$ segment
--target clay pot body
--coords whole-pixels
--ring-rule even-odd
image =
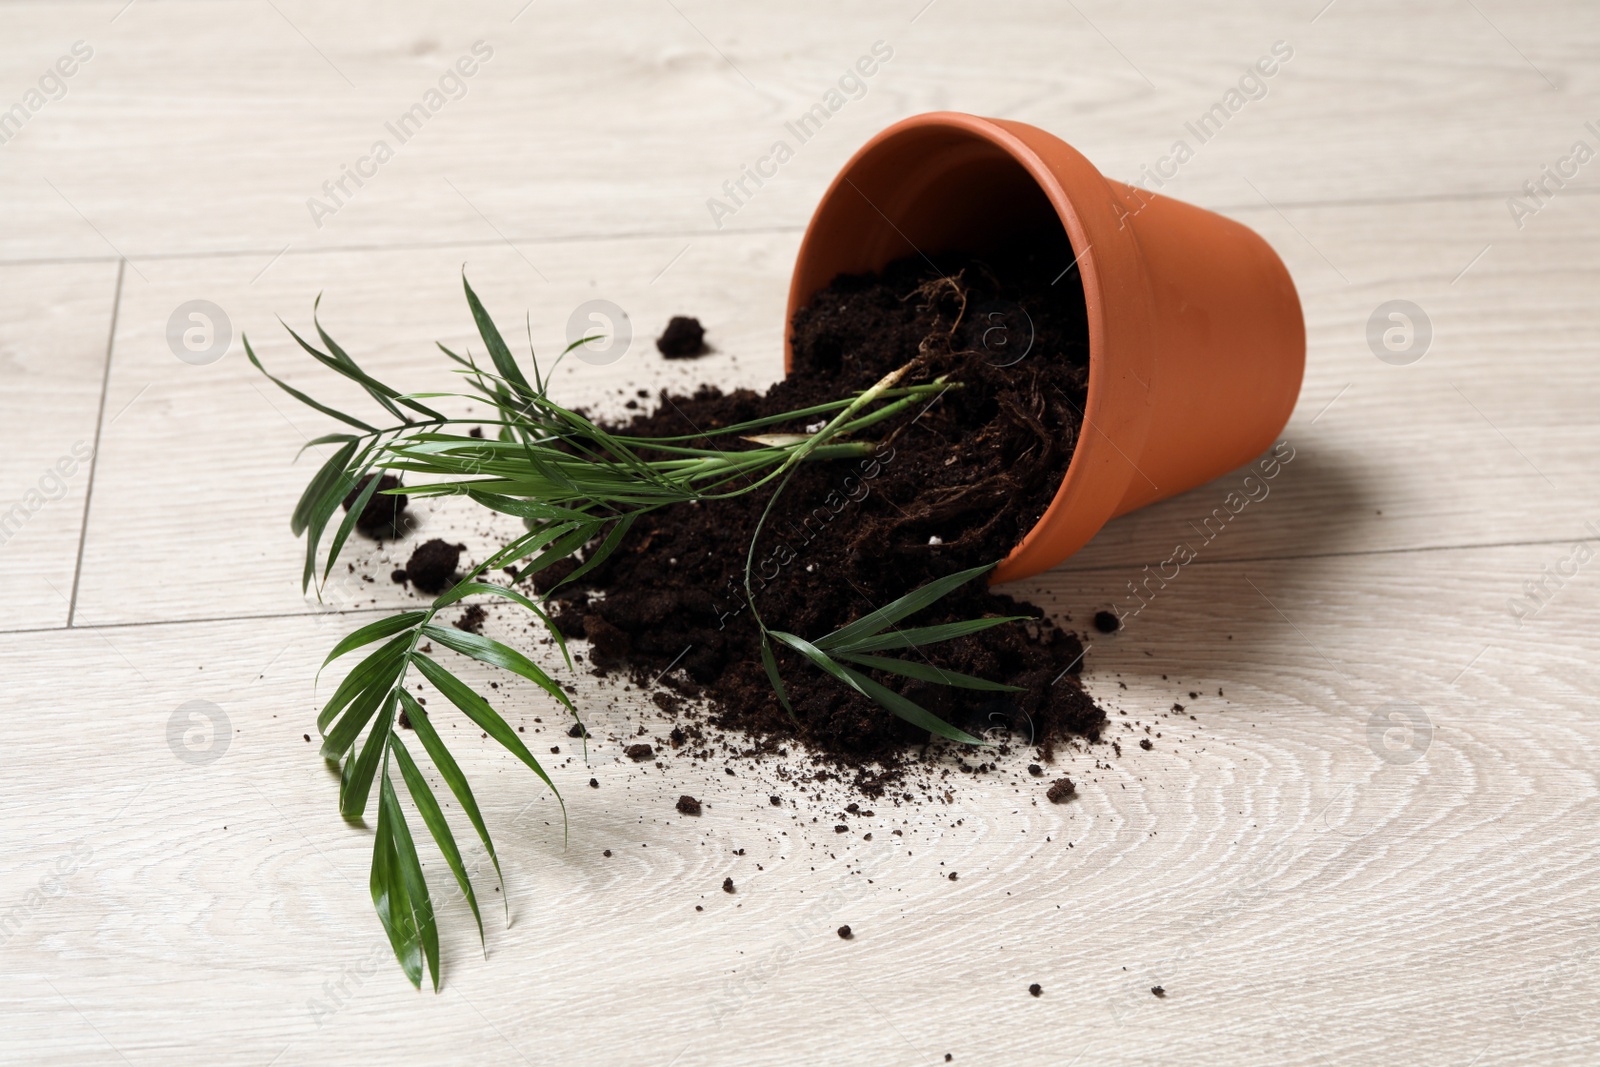
[[[1299,300],[1287,270],[1267,243],[1247,227],[1209,211],[1108,179],[1065,141],[1027,124],[941,111],[912,117],[881,132],[856,153],[825,193],[802,241],[789,292],[787,321],[838,274],[874,271],[907,254],[961,251],[977,254],[1041,234],[1064,235],[1061,266],[1081,270],[1089,330],[1090,376],[1083,425],[1067,473],[1046,512],[994,573],[997,583],[1041,573],[1068,558],[1117,515],[1198,486],[1255,458],[1276,439],[1294,407],[1303,374],[1306,335]]]

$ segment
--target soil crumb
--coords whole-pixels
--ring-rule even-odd
[[[408,506],[408,498],[405,494],[386,495],[387,491],[401,488],[401,481],[396,475],[384,474],[380,477],[378,487],[357,518],[356,529],[372,538],[393,537],[401,530],[402,514]],[[343,500],[343,509],[348,513],[375,475],[369,474],[360,480]]]
[[[1076,785],[1069,777],[1063,777],[1054,781],[1048,789],[1046,795],[1048,800],[1055,804],[1063,803],[1071,799],[1076,793]]]
[[[685,794],[679,797],[676,803],[676,810],[683,815],[698,816],[702,814],[702,805],[700,801],[692,796]]]
[[[483,626],[489,616],[486,609],[480,605],[470,605],[455,623],[456,628],[465,631],[476,634],[481,634]]]
[[[461,544],[453,545],[436,538],[423,543],[414,550],[405,568],[407,579],[420,591],[431,593],[441,593],[452,583],[460,556],[466,546]]]
[[[664,357],[671,359],[693,358],[703,354],[707,351],[704,341],[704,328],[697,318],[685,316],[674,316],[669,322],[664,332],[656,341],[657,348]]]

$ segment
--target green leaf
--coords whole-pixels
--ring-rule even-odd
[[[484,931],[478,903],[451,830],[426,780],[414,762],[398,736],[392,740],[392,750],[400,767],[410,795],[422,819],[447,862],[470,906],[476,920],[480,936],[480,945],[485,944]],[[417,716],[410,716],[414,723]]]
[[[307,514],[305,560],[302,581],[302,591],[309,588],[316,572],[316,556],[322,533],[328,521],[354,484],[347,469],[333,482],[324,488],[320,497],[314,503]]]
[[[528,398],[535,396],[535,390],[529,385],[523,372],[517,364],[503,338],[463,272],[463,283],[470,310],[493,363],[501,376],[509,382],[516,391]]]
[[[468,817],[492,861],[502,889],[501,895],[509,921],[509,906],[504,889],[503,877],[495,848],[467,779],[433,727],[429,715],[408,692],[401,690],[401,702],[414,730],[435,766]]]
[[[911,700],[856,671],[844,668],[856,686],[877,703],[903,719],[922,729],[960,743],[983,747],[988,743],[947,723]]]
[[[392,403],[390,397],[374,382],[362,381],[367,377],[347,354],[331,338],[321,326],[317,316],[321,297],[320,293],[314,302],[313,319],[316,330],[331,354],[322,353],[312,347],[289,327],[285,326],[302,348],[327,366],[362,385],[366,392],[392,415],[404,421],[408,421],[405,415]]]
[[[576,710],[566,692],[540,668],[520,652],[491,638],[452,628],[442,627],[431,623],[423,626],[423,634],[452,650],[518,675],[532,681],[558,700],[576,716]]]
[[[563,634],[546,612],[525,595],[511,588],[481,581],[462,581],[434,601],[431,608],[435,612],[468,596],[475,595],[492,595],[513,601],[537,616],[557,643],[570,670],[575,669]]]
[[[432,602],[431,609],[436,612],[472,595],[493,595],[514,601],[543,618],[544,613],[534,602],[516,590],[478,579],[460,581]]]
[[[984,744],[980,740],[950,725],[917,704],[860,673],[838,663],[813,644],[792,634],[772,630],[773,637],[804,655],[823,670],[893,713],[920,728],[955,741],[977,745]]]
[[[382,683],[381,688],[387,688],[397,676],[401,665],[400,661],[411,638],[403,635],[397,637],[362,660],[345,678],[319,714],[317,722],[319,730],[326,736],[329,723],[361,692]]]
[[[591,516],[581,511],[469,488],[466,495],[471,499],[487,508],[520,518],[542,521],[585,522],[593,520]]]
[[[438,932],[430,896],[410,831],[389,778],[385,773],[380,784],[380,809],[385,811],[386,821],[394,843],[393,856],[413,912],[413,918],[436,992],[439,984],[439,949]]]
[[[543,570],[556,562],[569,556],[589,542],[596,534],[603,523],[597,521],[579,527],[570,533],[560,538],[550,545],[536,557],[518,569],[518,581]]]
[[[366,741],[346,780],[341,782],[340,813],[347,819],[359,819],[364,813],[374,776],[388,743],[393,727],[397,697],[392,689],[383,700],[383,710],[369,733]]]
[[[389,691],[389,682],[363,690],[357,695],[336,725],[331,728],[324,738],[319,752],[323,758],[330,761],[341,760],[351,751],[357,737],[378,711]],[[346,766],[344,770],[345,779],[349,774],[350,768]]]
[[[940,668],[929,664],[877,656],[837,652],[839,658],[872,669],[880,670],[913,679],[972,690],[1007,692],[1024,692],[1024,688],[1000,683]]]
[[[388,412],[395,417],[404,421],[409,421],[405,415],[391,402],[384,392],[394,392],[361,372],[351,364],[338,360],[312,346],[291,327],[280,319],[280,322],[301,348],[320,363],[344,377],[356,382]]]
[[[291,530],[296,537],[301,536],[309,525],[318,506],[329,494],[330,489],[344,487],[347,465],[356,453],[356,442],[350,439],[327,459],[308,484],[294,510],[291,519]],[[344,493],[340,493],[337,499],[342,500]]]
[[[339,350],[340,359],[321,352],[312,346],[284,322],[285,328],[304,351],[328,368],[358,384],[395,417],[409,423],[410,419],[397,408],[394,402],[402,394],[362,371],[348,355]],[[445,417],[432,409],[415,402],[401,401],[406,406],[435,421],[442,421]],[[324,341],[329,340],[318,323],[317,328]]]
[[[932,581],[818,640],[817,647],[825,649],[838,647],[875,634],[890,625],[929,606],[963,584],[992,570],[996,564],[988,564],[966,570]]]
[[[816,666],[865,695],[865,691],[856,686],[849,676],[849,671],[812,643],[791,633],[779,631],[769,631],[770,636],[805,656]]]
[[[566,523],[553,523],[542,528],[522,535],[485,561],[480,570],[486,572],[503,567],[537,551],[554,541],[571,533],[571,525]],[[516,580],[530,571],[523,569],[518,575]],[[568,554],[576,548],[567,550],[562,554]],[[575,547],[581,547],[582,541]]]
[[[356,442],[360,440],[358,436],[340,432],[323,435],[308,441],[296,451],[296,461],[308,449],[325,444]]]
[[[307,406],[364,431],[376,433],[376,428],[361,420],[318,402],[303,392],[290,386],[265,370],[264,366],[254,352],[247,337],[242,336],[243,344],[250,362],[267,377],[284,391]]]
[[[422,955],[411,906],[404,880],[399,871],[394,839],[388,824],[394,813],[380,801],[378,825],[374,840],[373,857],[369,886],[375,908],[397,958],[412,985],[419,988],[422,974]]]
[[[381,484],[381,473],[372,469],[372,462],[370,458],[350,479],[356,485],[364,478],[368,479],[351,507],[347,509],[328,550],[321,581],[326,582],[344,545],[366,507]]]
[[[447,670],[429,657],[419,654],[415,660],[419,670],[440,692],[482,729],[533,770],[559,798],[559,792],[546,772],[512,729],[486,701]]]
[[[841,654],[845,653],[872,652],[926,646],[978,632],[1009,622],[1026,620],[1030,616],[1010,616],[974,619],[933,626],[894,631],[830,647],[830,651]]]
[[[600,546],[574,570],[557,583],[557,587],[577,580],[605,561],[621,543],[640,514],[636,512],[627,515],[614,525]]]
[[[767,632],[763,631],[760,650],[764,667],[771,683],[782,705],[791,718],[795,718],[795,712],[787,695],[770,643]]]
[[[409,611],[380,619],[361,627],[341,640],[327,656],[321,667],[326,667],[329,663],[355,649],[410,628],[429,614],[425,611]]]

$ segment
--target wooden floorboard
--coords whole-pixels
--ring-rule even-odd
[[[93,476],[97,426],[111,334],[118,268],[114,262],[76,265],[0,266],[0,371],[6,387],[0,394],[0,425],[4,425],[4,446],[0,454],[0,580],[11,609],[4,624],[8,629],[66,625],[69,616],[86,501]]]
[[[481,1],[434,9],[419,3],[378,7],[176,2],[103,3],[6,5],[19,87],[82,39],[95,53],[10,144],[1,189],[19,217],[0,237],[0,258],[205,251],[297,248],[506,235],[533,242],[563,235],[715,231],[707,204],[880,39],[895,54],[780,172],[722,225],[733,228],[804,224],[819,190],[860,142],[898,116],[942,108],[1021,119],[1060,133],[1114,177],[1133,179],[1186,138],[1197,153],[1167,190],[1205,205],[1254,203],[1259,192],[1275,202],[1470,192],[1507,196],[1565,153],[1595,115],[1597,25],[1579,0],[1535,6],[1436,0],[1399,9],[1369,0],[1283,4],[1236,2],[1197,20],[1185,4],[1009,3],[1002,17],[982,5],[905,0],[867,12],[838,0],[785,13],[631,0],[599,18],[585,3],[542,2],[513,20],[522,4]],[[495,54],[405,143],[385,129],[481,39]],[[1280,40],[1294,56],[1206,143],[1185,131]],[[330,215],[314,221],[307,201],[384,139],[396,154]]]
[[[879,804],[841,837],[831,829],[844,798],[823,786],[815,800],[775,777],[781,760],[736,764],[740,777],[670,756],[664,772],[620,757],[637,727],[665,731],[659,711],[580,673],[579,697],[593,714],[588,764],[575,756],[550,700],[528,686],[503,689],[502,708],[548,758],[572,816],[565,850],[555,801],[488,741],[451,738],[476,783],[506,868],[512,924],[491,906],[484,962],[459,901],[446,907],[446,985],[439,998],[406,989],[364,899],[369,835],[336,817],[335,784],[308,743],[313,667],[343,624],[312,618],[4,635],[7,661],[77,664],[71,687],[44,671],[12,671],[13,698],[32,712],[13,729],[7,791],[30,800],[0,817],[5,899],[20,901],[64,862],[58,893],[23,911],[5,946],[14,980],[0,999],[9,1039],[32,1063],[187,1055],[221,1063],[340,1062],[368,1052],[616,1062],[927,1062],[950,1050],[959,1062],[1165,1061],[1212,1051],[1242,1062],[1394,1061],[1577,1062],[1593,1051],[1594,832],[1600,801],[1592,760],[1600,612],[1590,574],[1519,627],[1501,602],[1551,556],[1537,546],[1369,556],[1329,563],[1224,564],[1187,571],[1121,633],[1093,645],[1086,678],[1111,709],[1122,752],[1063,753],[1082,795],[1066,808],[1043,803],[1018,751],[989,774],[938,779],[951,803]],[[1114,577],[1057,573],[1040,581],[1040,596],[1110,590]],[[684,790],[708,804],[694,824],[671,809]]]
[[[1600,163],[1548,180],[1579,139],[1600,150],[1600,24],[1585,3],[1478,0],[1149,3],[924,0],[753,7],[706,1],[369,3],[24,0],[0,6],[0,376],[0,520],[80,441],[99,450],[0,544],[0,658],[11,712],[0,789],[0,1064],[586,1062],[686,1067],[735,1063],[1322,1063],[1575,1064],[1595,1061],[1600,624],[1597,495]],[[383,577],[412,547],[363,543],[321,597],[301,595],[288,513],[315,460],[293,452],[329,426],[248,367],[240,335],[293,384],[360,405],[297,352],[276,318],[305,330],[319,292],[323,324],[372,369],[405,389],[438,388],[444,361],[432,344],[475,345],[459,282],[463,268],[510,335],[558,352],[577,308],[604,299],[626,311],[634,343],[614,365],[563,364],[559,396],[611,414],[640,389],[764,386],[780,375],[781,316],[792,258],[820,190],[861,142],[892,120],[939,107],[1019,119],[1059,133],[1114,178],[1135,179],[1185,137],[1198,149],[1162,190],[1237,218],[1272,242],[1299,286],[1308,329],[1307,379],[1283,440],[1294,452],[1262,498],[1228,512],[1243,470],[1113,522],[1077,557],[1015,589],[1088,638],[1082,678],[1111,712],[1110,745],[1059,754],[1078,799],[1046,804],[1022,746],[978,776],[935,762],[910,780],[921,799],[851,816],[841,791],[784,778],[803,758],[633,764],[619,748],[670,727],[644,694],[565,668],[594,733],[586,758],[539,690],[508,684],[498,704],[547,763],[571,819],[529,771],[462,726],[451,740],[481,799],[506,872],[504,895],[482,875],[487,958],[460,898],[444,898],[444,992],[412,993],[395,965],[368,896],[371,830],[339,819],[336,781],[314,751],[317,664],[340,635],[410,596]],[[779,172],[717,224],[706,205],[879,39],[895,54]],[[1426,355],[1401,367],[1376,358],[1368,320],[1388,300],[1415,302],[1433,330]],[[385,129],[481,39],[494,54],[404,145]],[[1294,56],[1203,145],[1186,129],[1280,40]],[[715,351],[687,365],[661,361],[649,342],[679,312],[703,318]],[[417,533],[463,541],[479,559],[506,527],[430,503]],[[307,203],[382,138],[395,156],[316,221]],[[212,363],[181,343],[198,307],[229,340]],[[93,53],[60,83],[39,81],[78,42]],[[496,609],[488,631],[512,638],[524,624]],[[687,791],[707,805],[692,825],[673,805]],[[1123,616],[1112,636],[1088,625],[1097,609]]]

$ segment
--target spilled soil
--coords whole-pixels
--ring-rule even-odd
[[[945,379],[952,387],[868,431],[877,448],[869,457],[803,464],[779,497],[756,545],[752,584],[755,606],[770,627],[816,638],[934,579],[1004,557],[1043,514],[1068,466],[1078,434],[1088,381],[1088,332],[1079,278],[1055,259],[1018,254],[995,259],[909,257],[871,275],[840,276],[794,317],[791,374],[763,394],[705,386],[690,396],[661,394],[652,411],[614,429],[638,436],[691,434],[842,398],[915,360],[902,385]],[[674,506],[648,514],[611,558],[584,577],[553,592],[562,630],[590,640],[592,666],[707,701],[714,725],[748,734],[756,751],[771,751],[796,738],[820,755],[853,767],[869,792],[929,737],[781,648],[776,653],[797,717],[783,711],[766,677],[743,580],[749,541],[772,494],[767,487],[732,500]],[[899,655],[1023,688],[1019,694],[963,690],[881,674],[878,679],[951,723],[981,736],[1004,728],[1012,742],[1051,748],[1069,736],[1097,739],[1106,717],[1077,681],[1083,646],[1036,607],[985,587],[980,578],[908,621],[928,625],[990,615],[1026,615],[1030,619]],[[541,591],[549,590],[575,563],[536,575]],[[816,418],[770,428],[766,432],[815,432]],[[721,437],[692,443],[729,449],[756,446]]]

